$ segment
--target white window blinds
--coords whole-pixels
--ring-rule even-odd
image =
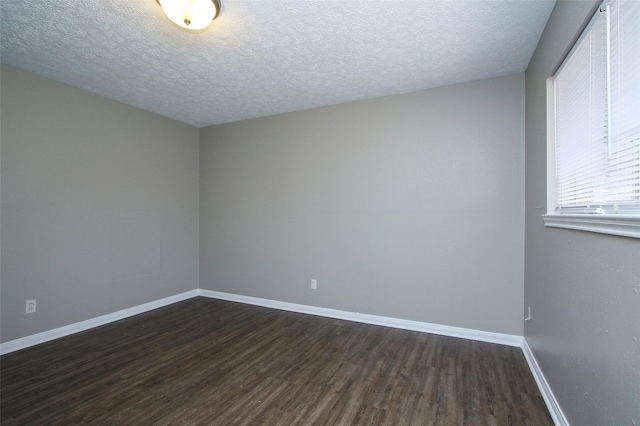
[[[612,0],[602,5],[570,54],[554,77],[556,181],[556,213],[605,213],[640,214],[640,1],[630,0]]]

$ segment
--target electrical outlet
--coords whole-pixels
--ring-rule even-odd
[[[316,290],[317,288],[317,280],[315,279],[311,279],[311,289]]]
[[[36,299],[26,300],[26,308],[25,313],[32,313],[36,312]]]

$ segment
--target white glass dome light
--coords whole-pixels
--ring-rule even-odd
[[[188,30],[200,30],[207,27],[218,14],[220,10],[220,0],[156,0],[161,6],[166,16],[177,25]]]

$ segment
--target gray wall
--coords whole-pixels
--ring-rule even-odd
[[[524,255],[524,78],[522,74],[408,94],[251,120],[201,129],[200,288],[296,303],[517,335],[522,335]],[[318,291],[309,290],[311,278],[318,279]]]
[[[1,125],[2,129],[1,188],[2,199],[1,306],[1,337],[4,342],[102,315],[198,288],[198,129],[3,65],[1,75]],[[25,300],[37,298],[37,313],[25,315]]]
[[[636,239],[545,227],[541,218],[546,209],[546,164],[545,79],[553,73],[595,5],[593,1],[558,1],[526,74],[526,239],[525,306],[532,306],[533,321],[525,326],[525,337],[554,393],[570,423],[576,425],[617,425],[640,424],[640,242]]]

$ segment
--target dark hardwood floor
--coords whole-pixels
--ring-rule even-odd
[[[287,312],[211,299],[195,298],[101,327],[2,356],[0,405],[2,425],[142,425],[146,424],[219,425],[547,425],[553,424],[520,349],[511,347]]]

